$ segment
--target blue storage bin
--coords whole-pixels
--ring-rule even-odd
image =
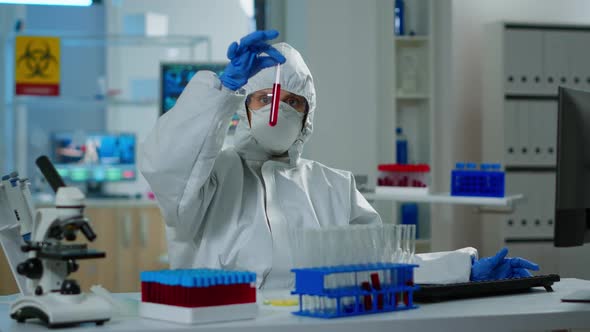
[[[477,165],[472,163],[457,163],[456,169],[452,171],[451,178],[451,196],[458,196],[487,197],[505,197],[505,172],[501,171],[501,166],[498,164],[481,164],[478,170]]]

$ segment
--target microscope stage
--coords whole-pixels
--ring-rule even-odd
[[[93,249],[55,249],[50,247],[48,248],[44,248],[39,251],[37,257],[43,259],[43,258],[56,260],[87,259],[103,258],[106,257],[105,252],[98,251]]]

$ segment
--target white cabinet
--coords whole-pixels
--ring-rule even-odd
[[[433,30],[433,0],[406,0],[406,32],[415,31],[417,35],[395,36],[395,66],[396,76],[394,92],[394,103],[395,123],[392,127],[392,137],[395,141],[395,127],[401,127],[408,139],[408,163],[428,163],[434,170],[433,159],[433,137],[432,132],[434,108],[436,104],[434,98],[434,72],[433,68],[435,40]],[[418,207],[418,222],[419,238],[428,243],[431,233],[432,214],[430,204],[420,203]]]
[[[571,63],[569,75],[574,87],[586,90],[590,90],[590,61],[587,59],[590,59],[590,33],[586,32],[572,32],[570,40],[571,44],[569,48],[570,50],[570,63]]]
[[[506,31],[505,36],[505,51],[504,56],[506,60],[505,65],[505,88],[507,93],[519,94],[528,93],[537,89],[541,86],[541,76],[543,65],[542,57],[538,56],[543,52],[543,34],[541,31],[529,30],[520,30],[518,31]]]
[[[506,191],[523,193],[525,198],[511,211],[499,214],[484,214],[483,219],[483,255],[490,255],[500,246],[508,246],[513,256],[523,256],[539,263],[543,269],[540,273],[559,273],[563,275],[580,277],[590,274],[590,268],[574,268],[561,261],[573,251],[554,248],[553,243],[555,196],[555,178],[557,134],[558,87],[563,86],[580,89],[590,89],[590,26],[570,26],[499,22],[491,24],[486,29],[486,45],[483,76],[484,85],[482,103],[483,113],[482,124],[483,138],[482,145],[483,153],[482,160],[500,162],[506,166]]]
[[[504,154],[503,162],[508,166],[540,167],[544,166],[549,167],[555,165],[557,128],[557,104],[555,100],[517,99],[509,99],[505,101],[504,123],[503,121],[504,144],[503,148]]]

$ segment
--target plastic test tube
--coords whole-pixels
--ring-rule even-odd
[[[278,119],[278,115],[280,100],[281,91],[280,80],[279,82],[280,76],[280,64],[277,64],[276,69],[276,74],[275,83],[273,84],[272,95],[272,100],[270,116],[269,121],[269,126],[273,127],[277,125]]]

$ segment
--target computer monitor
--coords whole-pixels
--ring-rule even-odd
[[[131,133],[92,133],[70,132],[58,132],[52,134],[51,139],[52,150],[51,158],[58,172],[67,183],[86,183],[90,194],[95,193],[100,195],[102,190],[101,184],[107,182],[134,181],[137,176],[135,157],[136,145],[136,136]]]
[[[581,246],[586,242],[590,242],[590,92],[560,87],[559,92],[557,152],[555,223],[554,234],[554,246],[561,247]]]
[[[215,72],[217,75],[221,75],[227,64],[227,62],[204,62],[200,63],[165,63],[161,64],[161,114],[166,113],[175,105],[176,101],[193,76],[200,70],[206,70]]]

